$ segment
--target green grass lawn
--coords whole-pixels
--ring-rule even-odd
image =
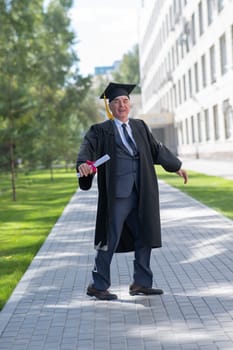
[[[160,166],[156,166],[156,171],[159,179],[163,180],[172,186],[175,187],[201,202],[214,209],[230,219],[233,219],[233,181],[224,179],[219,177],[211,176],[206,175],[191,171],[188,171],[189,179],[188,184],[184,185],[183,183],[183,179],[175,174],[169,173],[164,171]]]
[[[23,174],[18,174],[17,179],[17,202],[12,201],[10,182],[10,176],[3,174],[0,175],[0,309],[2,308],[38,250],[44,241],[53,226],[61,214],[64,208],[77,188],[77,181],[74,170],[67,172],[60,169],[55,171],[54,181],[51,181],[49,171],[43,170],[31,173],[27,175]]]

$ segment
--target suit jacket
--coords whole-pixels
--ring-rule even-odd
[[[123,143],[120,136],[116,126],[115,128],[116,152],[116,173],[115,180],[116,178],[115,191],[115,196],[118,198],[124,198],[128,197],[131,193],[134,186],[139,187],[139,156],[135,156],[131,155],[129,151]]]
[[[161,231],[159,207],[159,197],[157,179],[155,171],[154,164],[160,164],[166,171],[175,172],[179,170],[181,166],[180,160],[161,143],[155,140],[144,121],[137,119],[130,119],[130,125],[132,129],[134,139],[138,147],[140,164],[139,208],[139,217],[141,237],[146,245],[152,248],[161,247]],[[108,120],[101,123],[93,125],[86,134],[80,148],[77,161],[77,167],[87,160],[95,160],[105,154],[109,154],[110,160],[98,168],[98,173],[97,180],[99,192],[95,232],[95,247],[98,249],[107,249],[107,242],[108,228],[111,224],[112,214],[112,208],[116,195],[116,141],[114,133],[114,125],[112,120]],[[124,226],[117,252],[133,251],[134,247],[132,235],[127,226]],[[91,187],[92,176],[88,177],[79,178],[80,189],[87,189]]]

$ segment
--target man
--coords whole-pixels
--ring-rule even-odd
[[[169,151],[162,143],[155,140],[144,121],[129,118],[130,106],[130,100],[129,95],[135,86],[131,84],[124,84],[110,83],[100,98],[108,99],[110,104],[105,106],[110,119],[101,123],[93,125],[84,137],[77,160],[77,170],[80,175],[79,180],[80,188],[86,190],[90,189],[95,169],[90,162],[106,154],[110,155],[110,160],[99,167],[97,179],[99,192],[95,234],[95,246],[97,250],[94,267],[92,273],[92,281],[87,290],[87,294],[101,300],[110,300],[117,299],[117,295],[113,294],[108,290],[111,284],[110,269],[111,260],[115,252],[123,252],[134,251],[134,267],[133,282],[129,289],[130,295],[145,294],[143,295],[162,294],[163,290],[152,287],[153,275],[150,266],[151,249],[161,247],[161,235],[157,178],[155,173],[154,164],[160,164],[165,170],[176,173],[184,178],[184,183],[187,183],[187,174],[181,167],[181,161]]]

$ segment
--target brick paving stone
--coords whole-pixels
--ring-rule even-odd
[[[130,296],[128,292],[129,285],[132,281],[133,269],[133,253],[115,255],[111,266],[112,276],[112,291],[118,295],[118,300],[112,302],[98,301],[85,295],[90,278],[95,254],[93,247],[93,241],[97,193],[96,185],[88,192],[79,191],[74,195],[20,282],[0,315],[0,350],[155,350],[233,350],[233,267],[232,260],[233,242],[232,238],[233,223],[202,204],[165,184],[160,182],[161,215],[163,235],[163,248],[152,251],[151,267],[154,272],[154,285],[164,289],[164,296]]]

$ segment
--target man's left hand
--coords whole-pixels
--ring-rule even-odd
[[[182,177],[183,177],[184,181],[184,183],[185,185],[188,181],[188,176],[187,172],[183,169],[181,169],[177,171],[176,174],[177,174]]]

